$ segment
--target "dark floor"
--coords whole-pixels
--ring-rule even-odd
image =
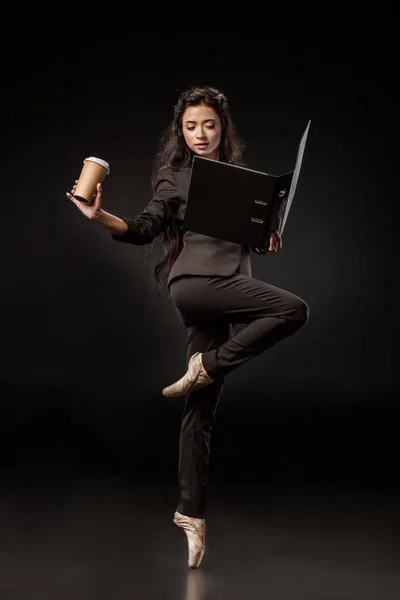
[[[176,500],[175,467],[174,463],[146,465],[127,460],[105,465],[83,465],[75,460],[30,458],[3,468],[0,504],[1,600],[212,600],[399,600],[400,594],[399,493],[382,489],[353,489],[350,485],[258,483],[253,476],[241,478],[240,473],[215,476],[210,482],[207,521],[207,548],[200,570],[188,570],[186,536],[171,522]]]

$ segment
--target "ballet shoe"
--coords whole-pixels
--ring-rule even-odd
[[[199,567],[205,552],[205,519],[202,519],[197,525],[193,518],[183,515],[177,511],[175,511],[173,522],[179,527],[183,529],[186,535],[188,543],[188,567],[194,569]],[[200,533],[200,529],[203,525],[203,534]]]
[[[166,387],[162,391],[163,395],[167,397],[180,396],[196,390],[208,385],[214,381],[206,372],[202,363],[202,353],[197,352],[191,356],[188,365],[188,370],[184,376],[174,383]],[[204,373],[201,373],[202,368]]]

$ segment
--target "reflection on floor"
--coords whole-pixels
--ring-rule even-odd
[[[396,600],[400,597],[399,498],[397,493],[335,486],[272,484],[237,474],[210,480],[206,551],[200,570],[187,569],[186,535],[172,523],[176,500],[175,464],[148,467],[132,462],[90,466],[58,459],[34,460],[3,468],[0,498],[0,546],[1,556],[0,599],[5,600],[255,600]]]

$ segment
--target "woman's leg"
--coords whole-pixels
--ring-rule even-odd
[[[284,338],[292,334],[306,323],[308,316],[308,307],[299,297],[269,284],[238,274],[228,278],[218,277],[184,276],[171,284],[171,297],[181,320],[187,329],[188,337],[186,358],[188,363],[194,353],[201,353],[202,363],[207,372],[214,380],[203,387],[187,394],[182,420],[179,454],[179,483],[181,496],[173,521],[186,531],[189,547],[189,566],[199,567],[205,548],[205,523],[206,497],[210,460],[210,445],[216,410],[222,392],[225,375]],[[235,335],[231,335],[232,327],[236,322],[248,325]]]
[[[209,376],[216,381],[220,378],[224,378],[228,373],[255,357],[278,342],[299,330],[308,320],[309,310],[307,304],[299,297],[287,291],[257,279],[240,274],[235,274],[230,277],[222,277],[186,276],[171,284],[171,298],[185,321],[218,322],[222,324],[248,324],[245,328],[217,347],[202,351],[202,363]],[[199,394],[203,390],[196,390],[195,394]]]
[[[180,513],[191,517],[204,518],[206,509],[206,498],[210,461],[210,452],[211,438],[215,420],[216,409],[223,390],[223,376],[215,382],[200,390],[186,395],[180,435],[178,475],[180,498],[177,509]],[[219,347],[227,341],[231,334],[231,326],[227,323],[205,323],[201,322],[189,324],[186,316],[187,338],[187,346],[186,357],[188,362],[190,357],[196,352],[206,352]]]

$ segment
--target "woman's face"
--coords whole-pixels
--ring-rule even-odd
[[[221,138],[221,122],[219,117],[214,109],[204,104],[194,106],[189,106],[184,112],[182,116],[182,128],[184,137],[187,145],[195,154],[215,160],[219,160],[219,146]]]

